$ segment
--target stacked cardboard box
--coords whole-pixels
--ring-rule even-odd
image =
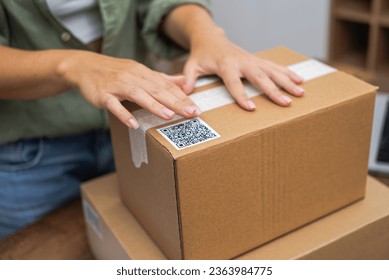
[[[351,76],[284,48],[277,48],[258,54],[262,57],[287,66],[306,78],[304,86],[306,93],[302,99],[295,98],[292,107],[282,108],[269,101],[267,97],[247,85],[246,88],[257,108],[255,112],[244,111],[231,99],[223,86],[218,83],[191,96],[204,111],[199,120],[176,120],[165,124],[142,109],[133,112],[143,126],[139,129],[130,131],[115,118],[111,118],[111,126],[120,195],[124,203],[168,259],[231,259],[293,230],[318,219],[363,198],[365,193],[368,155],[375,94],[376,88]]]
[[[389,189],[374,179],[369,177],[367,181],[367,191],[365,199],[294,231],[273,241],[252,250],[236,258],[246,260],[273,259],[389,259]],[[166,257],[120,200],[116,173],[85,183],[82,188],[83,202],[89,243],[96,259],[164,260]]]

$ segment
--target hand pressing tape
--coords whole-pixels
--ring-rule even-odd
[[[156,116],[144,109],[133,111],[134,118],[135,117],[141,126],[137,130],[129,129],[129,136],[133,163],[138,169],[143,163],[148,164],[147,148],[145,136],[147,129],[157,126],[181,119],[184,119],[180,116],[176,115],[170,120],[164,120]],[[225,87],[221,85],[216,87],[192,94],[189,96],[193,101],[201,110],[203,112],[218,108],[235,102]],[[336,69],[318,61],[313,59],[309,59],[289,66],[287,67],[305,80],[303,81],[308,81],[337,71]],[[213,77],[207,77],[203,78],[200,78],[196,83],[195,87],[202,87],[218,81],[218,79]],[[246,83],[245,88],[247,95],[251,98],[263,94],[256,88]]]

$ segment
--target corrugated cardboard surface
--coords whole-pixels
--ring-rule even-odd
[[[226,259],[234,257],[359,199],[364,196],[368,154],[375,93],[375,87],[342,72],[337,72],[306,82],[303,86],[307,92],[303,98],[295,98],[292,107],[282,108],[272,103],[264,96],[252,98],[258,109],[254,112],[246,112],[233,103],[204,113],[200,117],[221,135],[221,137],[183,150],[175,150],[153,127],[147,131],[146,138],[149,163],[138,168],[132,165],[127,128],[111,117],[111,126],[121,195],[125,203],[166,255],[170,258],[198,259]],[[285,65],[302,61],[305,57],[283,48],[266,51],[262,56]]]
[[[364,199],[289,234],[261,247],[257,250],[253,250],[239,257],[238,259],[300,259],[389,259],[389,189],[384,185],[371,177],[368,177],[367,184],[367,191]]]
[[[117,170],[121,169],[121,173],[118,177],[119,186],[125,186],[120,189],[122,197],[127,201],[128,205],[136,218],[140,221],[148,232],[159,233],[152,236],[158,244],[165,244],[165,253],[175,259],[181,259],[181,254],[178,215],[176,201],[176,194],[173,162],[169,156],[167,151],[153,139],[147,138],[147,142],[149,161],[153,164],[147,165],[142,165],[142,168],[136,168],[132,165],[131,152],[129,141],[128,129],[111,117],[110,118],[111,131],[115,131],[112,135],[112,140],[114,144],[115,160]]]
[[[97,225],[97,231],[91,226],[91,222],[86,216],[87,234],[92,251],[97,259],[166,259],[166,258],[137,221],[134,217],[123,204],[120,198],[116,174],[110,174],[87,182],[82,185],[82,196],[83,202],[87,202],[92,209],[96,212],[99,218],[93,221],[94,225]],[[116,237],[121,235],[121,239]]]
[[[363,131],[370,126],[370,118],[355,118],[355,112],[368,115],[371,109],[365,103],[371,101],[370,97],[359,101],[347,103],[330,111],[322,112],[282,125],[269,128],[266,132],[259,132],[213,148],[200,151],[194,156],[177,159],[177,168],[184,252],[186,258],[203,258],[204,248],[198,244],[212,244],[212,252],[207,252],[207,258],[230,258],[240,251],[246,251],[360,198],[364,196],[366,172],[367,151],[369,135]],[[357,147],[363,147],[360,155]],[[209,172],[209,165],[213,167],[213,172]],[[232,244],[227,250],[226,244]],[[334,155],[348,155],[335,157]],[[239,235],[245,238],[238,239]]]
[[[242,255],[237,258],[245,260],[266,259],[389,259],[389,189],[373,178],[368,177],[366,198],[323,218]],[[97,235],[95,230],[86,222],[89,242],[96,259],[132,259],[136,260],[155,259],[167,259],[120,200],[118,189],[116,173],[108,176],[85,183],[82,187],[83,200],[87,201],[98,214],[102,238]]]

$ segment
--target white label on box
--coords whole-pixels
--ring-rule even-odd
[[[147,150],[145,137],[146,131],[150,128],[183,118],[181,116],[175,115],[172,120],[164,120],[152,114],[144,109],[141,109],[133,112],[134,117],[138,120],[140,126],[137,130],[129,129],[129,134],[133,163],[138,169],[143,163],[147,164],[148,162]],[[235,102],[235,101],[224,86],[220,86],[192,94],[189,96],[200,108],[203,112],[227,105]],[[336,69],[318,61],[313,59],[309,59],[289,66],[287,67],[303,78],[305,82],[337,71]],[[247,95],[251,98],[262,94],[258,89],[247,83],[244,84]],[[214,77],[205,77],[199,79],[196,83],[197,88],[217,81]]]
[[[177,149],[180,150],[212,140],[221,136],[200,118],[195,118],[187,120],[164,127],[157,129],[158,132],[171,144]]]
[[[85,199],[84,198],[82,203],[83,205],[84,215],[86,219],[87,222],[90,226],[100,238],[101,239],[103,240],[103,237],[100,225],[100,218],[96,211],[95,211]]]

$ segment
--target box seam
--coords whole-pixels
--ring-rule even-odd
[[[181,250],[180,255],[181,253],[181,259],[185,259],[184,243],[182,229],[181,216],[180,207],[179,190],[178,185],[177,166],[177,161],[174,159],[173,158],[174,172],[175,183],[176,197],[177,214],[178,220],[178,224],[180,240],[180,246]]]
[[[176,160],[173,155],[166,146],[163,145],[148,132],[145,133],[159,145],[169,154],[173,161],[174,179],[175,184],[176,202],[177,218],[179,219],[177,220],[178,226],[178,232],[180,239],[180,246],[181,250],[180,255],[181,255],[181,259],[184,259],[184,247],[182,230],[181,223],[180,203],[178,186],[177,173],[177,164]]]

